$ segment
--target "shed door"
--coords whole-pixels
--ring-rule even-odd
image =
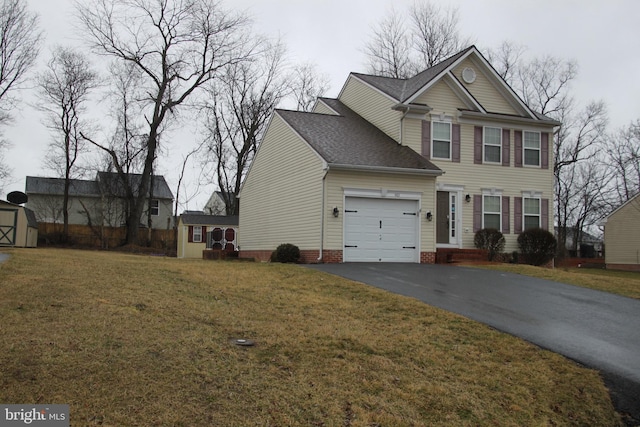
[[[16,236],[17,219],[18,211],[13,209],[0,209],[0,246],[15,246]]]
[[[347,197],[345,201],[344,218],[344,248],[343,257],[345,262],[419,262],[419,247],[418,243],[419,225],[418,202],[414,200],[380,199],[369,198]]]

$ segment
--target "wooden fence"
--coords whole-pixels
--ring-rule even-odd
[[[121,246],[126,242],[126,227],[92,227],[85,225],[69,225],[69,238],[67,242],[62,242],[62,237],[63,225],[55,223],[38,223],[38,236],[39,244],[50,245],[61,243],[65,243],[74,246],[107,249],[115,248]],[[146,243],[146,246],[167,252],[175,252],[176,246],[176,231],[172,229],[153,229],[139,228],[139,242]]]

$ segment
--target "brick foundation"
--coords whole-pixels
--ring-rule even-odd
[[[607,264],[606,265],[606,269],[609,270],[620,270],[625,271],[640,272],[640,264],[615,264],[609,263]]]
[[[421,252],[420,255],[420,263],[427,264],[434,264],[436,261],[436,253],[434,252]]]

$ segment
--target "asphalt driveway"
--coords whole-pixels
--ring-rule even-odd
[[[640,301],[607,293],[539,279],[507,273],[463,267],[440,265],[373,263],[314,264],[309,267],[417,299],[429,304],[483,323],[570,358],[587,366],[601,371],[618,411],[630,414],[636,422],[640,422]]]

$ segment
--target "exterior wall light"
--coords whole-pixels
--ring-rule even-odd
[[[432,211],[428,211],[426,214],[426,217],[427,221],[432,221],[433,217],[432,213],[430,212]]]
[[[465,197],[465,200],[468,204],[471,200],[471,197],[468,193]]]
[[[339,210],[337,206],[335,207],[334,207],[332,212],[334,217],[336,217],[336,219],[339,215]]]

